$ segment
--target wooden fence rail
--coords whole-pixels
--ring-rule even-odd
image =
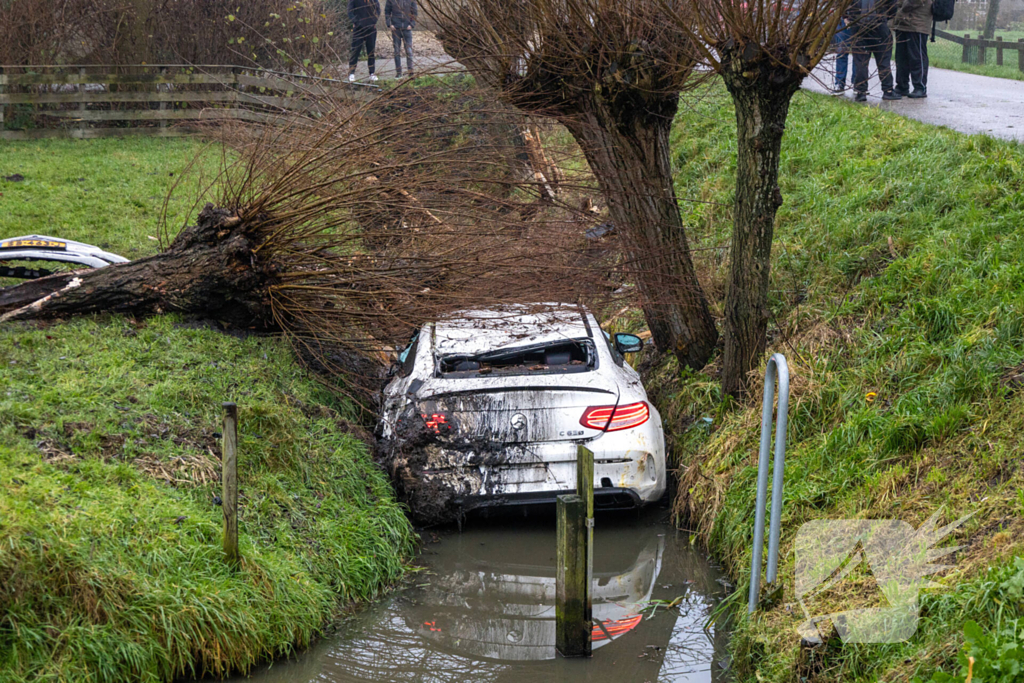
[[[1015,42],[1003,41],[1002,37],[997,37],[993,40],[981,38],[971,38],[969,34],[965,34],[961,37],[943,30],[935,30],[936,38],[945,39],[962,46],[961,62],[967,64],[982,65],[986,64],[987,50],[995,50],[997,66],[1004,66],[1004,51],[1017,51],[1017,59],[1018,69],[1024,73],[1024,37]]]
[[[363,101],[372,97],[376,87],[337,80],[222,65],[144,65],[120,67],[100,66],[0,66],[0,140],[18,140],[57,137],[93,138],[134,135],[173,136],[195,134],[199,122],[234,120],[262,123],[288,112],[302,112],[317,115],[329,110],[338,100]]]

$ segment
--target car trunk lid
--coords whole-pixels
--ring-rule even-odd
[[[568,442],[595,437],[600,431],[581,426],[580,419],[587,407],[598,405],[615,405],[618,395],[613,386],[604,386],[592,381],[587,387],[546,384],[528,386],[492,387],[477,390],[435,393],[417,402],[416,407],[427,428],[435,433],[441,441],[450,443],[467,442],[490,445],[556,442]]]

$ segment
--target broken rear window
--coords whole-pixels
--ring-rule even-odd
[[[584,339],[496,350],[474,355],[451,355],[441,357],[438,362],[438,375],[448,378],[492,376],[510,376],[544,374],[565,374],[591,371],[596,367],[597,359],[596,351],[590,339]]]

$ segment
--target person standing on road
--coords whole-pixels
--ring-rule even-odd
[[[896,92],[903,96],[911,98],[927,98],[928,55],[927,48],[927,40],[933,24],[932,7],[932,0],[901,0],[892,24],[895,34]],[[909,91],[912,82],[913,91]]]
[[[851,30],[845,18],[840,20],[837,32],[833,38],[833,45],[836,50],[836,55],[834,63],[834,85],[833,92],[837,94],[845,93],[850,57]]]
[[[401,60],[403,43],[405,52],[408,76],[412,76],[414,71],[413,59],[412,34],[418,14],[416,0],[386,0],[385,9],[385,21],[392,34],[396,72],[396,76],[400,78],[403,73]]]
[[[348,15],[353,27],[348,80],[353,83],[356,79],[355,73],[359,58],[364,48],[367,54],[367,64],[369,72],[369,80],[374,82],[379,79],[375,74],[375,51],[377,35],[376,25],[381,13],[379,0],[349,0],[348,7]]]
[[[852,33],[853,75],[856,102],[867,102],[870,59],[874,56],[883,93],[882,100],[898,100],[902,97],[894,91],[891,64],[893,43],[888,21],[894,9],[894,0],[854,0],[847,12],[848,25]]]

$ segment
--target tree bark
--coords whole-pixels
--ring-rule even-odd
[[[206,206],[195,225],[185,229],[164,252],[144,259],[71,274],[62,273],[0,290],[0,321],[48,318],[103,312],[142,314],[173,311],[198,314],[237,326],[273,327],[267,289],[274,281],[274,266],[259,263],[253,251],[254,242],[245,225],[226,210]]]
[[[746,393],[748,374],[756,368],[766,348],[766,335],[769,312],[767,299],[770,269],[770,258],[776,212],[783,202],[778,183],[780,151],[790,101],[800,84],[803,76],[780,69],[750,67],[748,60],[737,57],[722,74],[734,102],[737,127],[737,173],[729,282],[725,311],[725,345],[722,387],[725,394],[737,396]]]
[[[656,108],[649,102],[640,107],[595,98],[582,106],[583,113],[565,123],[581,146],[608,204],[610,216],[618,229],[624,250],[635,272],[645,314],[656,348],[674,353],[681,364],[698,370],[705,365],[715,349],[718,333],[705,296],[696,274],[678,207],[672,179],[669,135],[678,100],[676,95],[661,97]]]
[[[1000,7],[1000,0],[989,0],[983,34],[983,38],[991,40],[994,37],[996,29],[996,24]]]

